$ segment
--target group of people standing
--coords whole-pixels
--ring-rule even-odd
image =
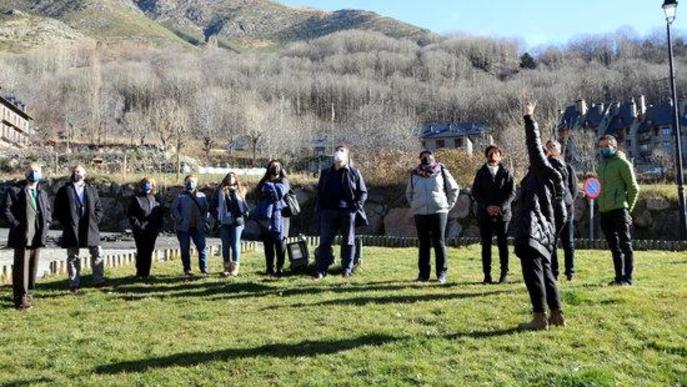
[[[527,102],[524,107],[525,137],[530,165],[517,196],[513,174],[503,163],[504,150],[496,144],[485,149],[486,162],[477,172],[472,186],[482,243],[483,284],[492,284],[492,240],[496,236],[500,265],[499,284],[509,282],[508,232],[511,227],[515,238],[515,253],[521,261],[523,275],[533,308],[533,321],[521,325],[521,329],[538,330],[565,325],[557,282],[559,271],[556,249],[560,240],[564,250],[564,274],[569,281],[575,276],[574,204],[578,191],[576,171],[562,157],[561,144],[553,139],[542,146],[541,134],[533,117],[537,102]],[[266,275],[280,277],[283,273],[292,211],[287,200],[293,193],[285,170],[279,160],[271,160],[255,189],[256,207],[251,215],[246,198],[246,191],[236,174],[229,172],[209,198],[199,190],[197,178],[191,174],[184,179],[184,188],[175,198],[169,211],[174,222],[181,253],[184,275],[192,277],[191,242],[196,246],[200,273],[208,275],[208,253],[206,238],[211,229],[217,230],[222,242],[223,276],[239,276],[242,234],[249,217],[257,222],[264,247]],[[8,246],[14,249],[13,298],[17,309],[31,308],[40,249],[46,244],[48,231],[54,218],[63,226],[61,246],[66,249],[70,291],[78,293],[81,286],[81,249],[88,249],[95,287],[106,286],[98,223],[103,219],[103,209],[96,189],[85,181],[86,171],[82,165],[74,167],[69,181],[58,190],[53,206],[39,182],[42,178],[40,165],[32,164],[25,172],[26,179],[7,191],[1,213],[10,227]],[[367,189],[361,172],[353,166],[349,149],[342,144],[335,149],[332,165],[321,172],[317,187],[320,239],[316,263],[316,279],[326,278],[334,260],[332,247],[337,233],[342,235],[341,261],[344,277],[350,277],[354,271],[356,227],[368,225],[364,207],[367,197]],[[406,188],[406,198],[413,211],[419,241],[417,282],[428,282],[431,276],[431,249],[435,252],[435,274],[439,284],[447,282],[448,262],[445,240],[448,215],[458,200],[460,188],[453,176],[434,156],[430,149],[420,152],[418,165],[411,171]],[[598,170],[602,188],[598,201],[602,227],[611,248],[615,270],[613,285],[632,285],[633,259],[630,214],[636,203],[639,191],[631,164],[618,149],[617,142],[612,136],[603,136],[597,144],[602,161]],[[139,183],[127,209],[137,250],[136,276],[145,281],[149,280],[155,243],[163,228],[166,213],[154,179],[146,177]]]

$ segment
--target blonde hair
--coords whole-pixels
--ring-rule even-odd
[[[145,176],[139,183],[139,185],[142,185],[147,182],[151,184],[152,185],[151,194],[154,195],[157,193],[157,185],[155,180],[151,177],[149,176]]]

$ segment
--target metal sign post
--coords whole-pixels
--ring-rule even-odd
[[[592,177],[585,180],[583,190],[585,195],[589,200],[589,206],[590,210],[589,215],[589,222],[590,220],[589,230],[590,240],[594,240],[594,217],[595,201],[599,196],[601,192],[601,183],[596,177]]]

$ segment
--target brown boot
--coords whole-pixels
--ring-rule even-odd
[[[533,313],[533,318],[532,322],[520,324],[519,327],[520,330],[529,331],[533,331],[548,330],[548,322],[547,318],[546,313]]]
[[[232,262],[232,269],[230,273],[231,275],[235,277],[239,275],[240,262]]]
[[[550,316],[548,320],[549,325],[553,326],[557,326],[561,327],[566,326],[566,322],[562,312],[559,308],[558,310],[552,310],[550,314]]]
[[[222,274],[222,276],[227,277],[231,274],[233,268],[232,267],[232,262],[230,261],[224,263],[224,270]]]

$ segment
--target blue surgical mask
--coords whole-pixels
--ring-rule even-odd
[[[605,158],[609,158],[615,155],[616,154],[616,150],[615,149],[610,147],[605,147],[607,148],[602,148],[599,153],[600,153],[601,156]]]
[[[189,180],[185,185],[187,190],[189,191],[193,191],[195,190],[197,186],[197,182],[193,180]]]
[[[42,176],[40,172],[34,171],[30,171],[25,174],[27,180],[32,183],[39,182],[42,178]]]
[[[142,185],[143,192],[147,193],[151,192],[153,187],[151,183],[149,182],[147,182]]]

